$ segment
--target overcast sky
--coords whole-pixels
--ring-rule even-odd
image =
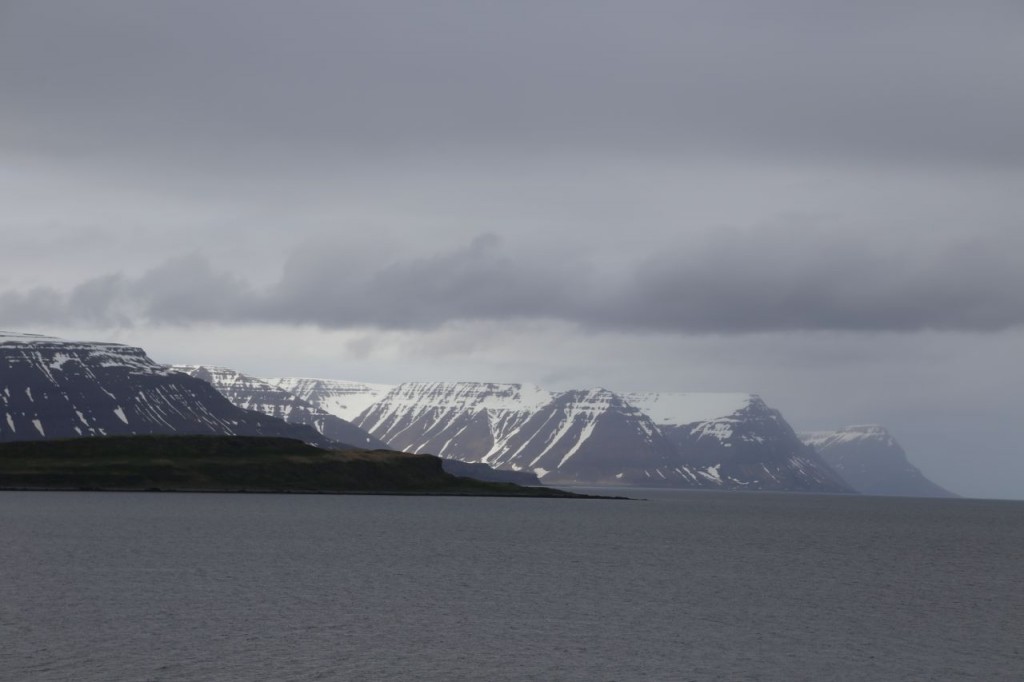
[[[385,382],[457,379],[536,382],[553,389],[602,386],[615,390],[758,392],[800,431],[876,422],[887,426],[931,479],[965,495],[1024,498],[1024,440],[1020,435],[1024,332],[1024,5],[1019,2],[601,1],[106,1],[0,0],[0,328],[143,345],[158,362],[218,363],[258,375],[303,375]]]

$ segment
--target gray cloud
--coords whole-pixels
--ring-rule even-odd
[[[562,275],[550,263],[520,258],[502,251],[497,236],[487,234],[476,238],[466,247],[426,257],[417,257],[380,266],[361,266],[339,259],[321,246],[293,256],[280,283],[267,296],[260,313],[265,319],[339,327],[367,324],[387,328],[431,328],[453,320],[549,316],[560,313]]]
[[[1019,39],[1024,10],[1014,2],[816,3],[794,0],[773,3],[601,2],[358,2],[136,2],[101,0],[85,4],[40,1],[8,3],[0,29],[0,84],[6,96],[0,144],[74,157],[241,165],[301,158],[301,165],[338,164],[389,154],[435,154],[466,147],[489,153],[527,148],[546,153],[604,149],[632,153],[840,159],[890,163],[1020,165],[1024,154],[1018,123],[1024,116],[1024,45]]]
[[[25,291],[12,290],[0,293],[0,317],[8,328],[14,328],[18,325],[53,324],[92,325],[102,327],[130,327],[132,323],[125,306],[129,301],[127,284],[120,275],[106,275],[87,280],[65,292],[44,286],[33,287]]]
[[[941,243],[863,243],[849,237],[797,226],[755,230],[720,229],[646,259],[624,264],[615,275],[588,266],[579,254],[539,250],[527,253],[486,234],[466,246],[429,256],[379,263],[339,257],[340,248],[311,248],[293,253],[279,282],[260,291],[236,275],[217,271],[199,254],[172,260],[134,279],[114,275],[90,280],[64,295],[46,287],[0,295],[0,316],[20,322],[70,320],[114,326],[139,316],[154,323],[253,322],[312,324],[327,328],[431,329],[455,321],[557,319],[600,330],[736,334],[778,331],[817,330],[914,332],[923,330],[998,331],[1024,324],[1024,268],[1019,267],[1024,238],[946,240]]]
[[[239,278],[228,273],[215,271],[207,259],[196,253],[171,260],[149,271],[135,281],[128,284],[117,294],[131,296],[135,301],[141,314],[150,320],[159,323],[186,324],[194,321],[229,320],[244,320],[253,316],[258,306],[258,299],[249,285]]]

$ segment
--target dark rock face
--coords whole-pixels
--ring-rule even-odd
[[[387,449],[385,443],[347,421],[325,411],[289,392],[265,381],[226,368],[197,365],[174,366],[173,368],[210,384],[234,405],[243,409],[261,413],[294,424],[309,425],[329,440],[367,449]]]
[[[272,436],[293,438],[324,447],[337,445],[309,427],[289,424],[235,407],[207,383],[154,363],[141,349],[117,344],[76,342],[40,336],[0,333],[0,441],[25,441],[89,436],[163,434]]]
[[[858,492],[871,495],[929,497],[956,497],[956,495],[937,485],[924,476],[920,470],[910,463],[903,449],[891,435],[881,426],[869,425],[848,427],[838,431],[800,434],[806,444],[812,447]]]

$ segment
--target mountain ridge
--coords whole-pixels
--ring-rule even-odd
[[[549,391],[533,384],[474,382],[404,382],[382,394],[378,383],[375,400],[351,421],[397,449],[436,454],[446,458],[484,462],[501,469],[535,472],[544,483],[661,486],[721,489],[781,489],[852,492],[842,479],[811,449],[802,444],[780,414],[754,394],[618,393],[602,388]],[[775,444],[762,468],[737,461],[745,443],[769,443]],[[732,427],[755,419],[762,431]],[[359,382],[336,382],[347,387]],[[274,379],[285,386],[289,379]]]

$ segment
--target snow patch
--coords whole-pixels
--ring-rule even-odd
[[[722,479],[720,473],[721,464],[717,464],[698,471],[698,473],[710,480],[712,480],[718,483],[722,483]]]
[[[64,364],[65,364],[73,358],[67,354],[58,352],[54,354],[53,358],[49,364],[49,368],[57,370],[61,370]]]

